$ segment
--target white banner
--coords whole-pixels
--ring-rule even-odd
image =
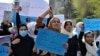
[[[4,21],[2,20],[5,19],[11,19],[11,17],[12,5],[9,3],[0,3],[0,22]]]
[[[20,15],[27,16],[36,17],[40,15],[42,13],[48,8],[49,4],[44,0],[20,0],[20,5],[22,8],[22,12],[21,10]]]
[[[60,19],[61,23],[64,22],[65,18],[64,20],[64,14],[60,14],[58,15],[54,15],[54,17],[56,17]]]

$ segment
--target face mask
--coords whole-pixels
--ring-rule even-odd
[[[19,31],[19,34],[23,37],[25,37],[28,33],[28,31],[26,30],[22,30],[24,31]]]

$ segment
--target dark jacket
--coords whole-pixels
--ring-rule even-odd
[[[32,50],[34,46],[34,40],[30,37],[28,35],[25,37],[17,36],[19,37],[16,37],[20,39],[20,43],[19,43],[15,45],[12,44],[11,48],[12,48],[14,56],[32,56],[33,52],[32,54]]]
[[[5,23],[1,23],[2,33],[2,35],[8,35],[12,33],[9,32],[9,28],[13,26],[12,25],[11,22],[9,26],[4,24]]]
[[[81,55],[84,56],[86,55],[86,51],[87,52],[85,43],[82,42],[82,38],[84,34],[84,32],[80,32],[79,37],[79,48],[81,52]]]
[[[21,23],[21,21],[19,13],[17,11],[16,16],[16,25],[18,31],[19,29],[19,27]],[[19,35],[19,32],[18,33]]]
[[[68,43],[69,47],[66,54],[64,55],[67,56],[77,56],[77,54],[78,42],[77,35],[74,36],[68,40]]]

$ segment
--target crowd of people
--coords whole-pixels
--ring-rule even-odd
[[[53,12],[51,7],[50,7],[44,12],[39,16],[37,18],[36,23],[32,23],[34,22],[30,21],[30,18],[26,18],[26,23],[22,24],[21,24],[19,12],[22,10],[20,6],[19,6],[17,7],[16,8],[16,26],[12,25],[13,24],[8,21],[10,20],[4,20],[1,24],[1,29],[3,30],[0,30],[0,34],[1,36],[6,35],[10,35],[11,39],[10,37],[11,41],[11,48],[9,48],[9,56],[61,56],[61,55],[53,53],[51,53],[47,51],[43,50],[39,50],[38,48],[34,47],[36,38],[38,34],[36,33],[38,33],[38,29],[40,28],[44,28],[55,31],[59,33],[61,33],[69,36],[68,42],[66,44],[62,45],[66,50],[66,54],[65,52],[64,56],[99,56],[97,50],[100,50],[99,47],[100,49],[100,33],[97,39],[96,41],[96,39],[93,32],[91,31],[90,31],[85,32],[84,28],[85,30],[84,23],[82,22],[78,22],[80,23],[76,24],[76,28],[73,27],[73,22],[70,20],[65,20],[64,22],[60,22],[60,19],[56,17],[53,16]],[[43,23],[43,19],[48,15],[49,15],[49,18],[47,20],[47,24]],[[80,32],[77,32],[78,28],[77,30],[77,25],[80,29]]]

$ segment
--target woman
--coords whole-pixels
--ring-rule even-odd
[[[11,49],[12,47],[13,53],[13,55],[16,56],[32,56],[33,54],[33,52],[34,48],[33,50],[34,46],[34,41],[28,34],[28,29],[26,25],[24,24],[23,24],[19,26],[19,31],[18,29],[19,34],[14,40],[13,38],[11,43],[12,43]]]
[[[1,27],[3,30],[2,36],[3,35],[10,35],[12,33],[9,32],[9,28],[13,26],[12,25],[9,21],[10,20],[5,19],[7,20],[5,20],[1,23]]]
[[[52,9],[51,8],[48,8],[45,12],[42,13],[40,16],[37,18],[37,21],[36,21],[35,31],[34,32],[35,35],[37,35],[38,32],[38,28],[45,28],[46,27],[47,29],[49,22],[53,15],[52,15]],[[50,54],[48,52],[45,51],[39,50],[39,53],[42,56],[44,55],[44,56],[49,56]],[[47,25],[45,25],[44,23],[41,22],[43,21],[44,17],[46,17],[49,14],[49,18],[47,20],[48,21],[47,23]],[[46,26],[47,26],[47,27]]]
[[[79,35],[79,48],[81,52],[81,55],[84,56],[98,56],[97,53],[97,51],[95,45],[93,44],[94,40],[94,35],[91,31],[87,32],[84,34],[84,32],[85,31],[81,31]],[[82,41],[83,34],[84,36],[84,38],[85,42]]]
[[[51,17],[53,18],[49,19],[48,24],[46,28],[57,32],[60,32],[60,25],[61,27],[60,19],[56,17]],[[44,27],[44,23],[42,23],[43,18],[48,14],[52,16],[51,12],[52,14],[52,12],[50,8],[47,10],[42,14],[38,17],[36,25],[36,30],[38,30],[38,28],[43,28]],[[50,54],[45,56],[57,56],[57,55],[53,53],[48,53]],[[44,55],[48,52],[43,51],[40,55]],[[63,46],[63,45],[62,44],[62,46]]]
[[[76,32],[76,33],[78,37],[81,30],[81,28],[84,28],[84,23],[82,22],[78,22],[76,25],[76,29],[75,27],[74,32]]]
[[[77,35],[73,33],[72,22],[71,20],[66,20],[66,22],[65,20],[61,26],[61,33],[68,35],[69,37],[68,44],[67,42],[68,46],[67,53],[66,52],[65,56],[77,56],[77,47],[78,47],[77,43],[78,43],[77,39]]]

